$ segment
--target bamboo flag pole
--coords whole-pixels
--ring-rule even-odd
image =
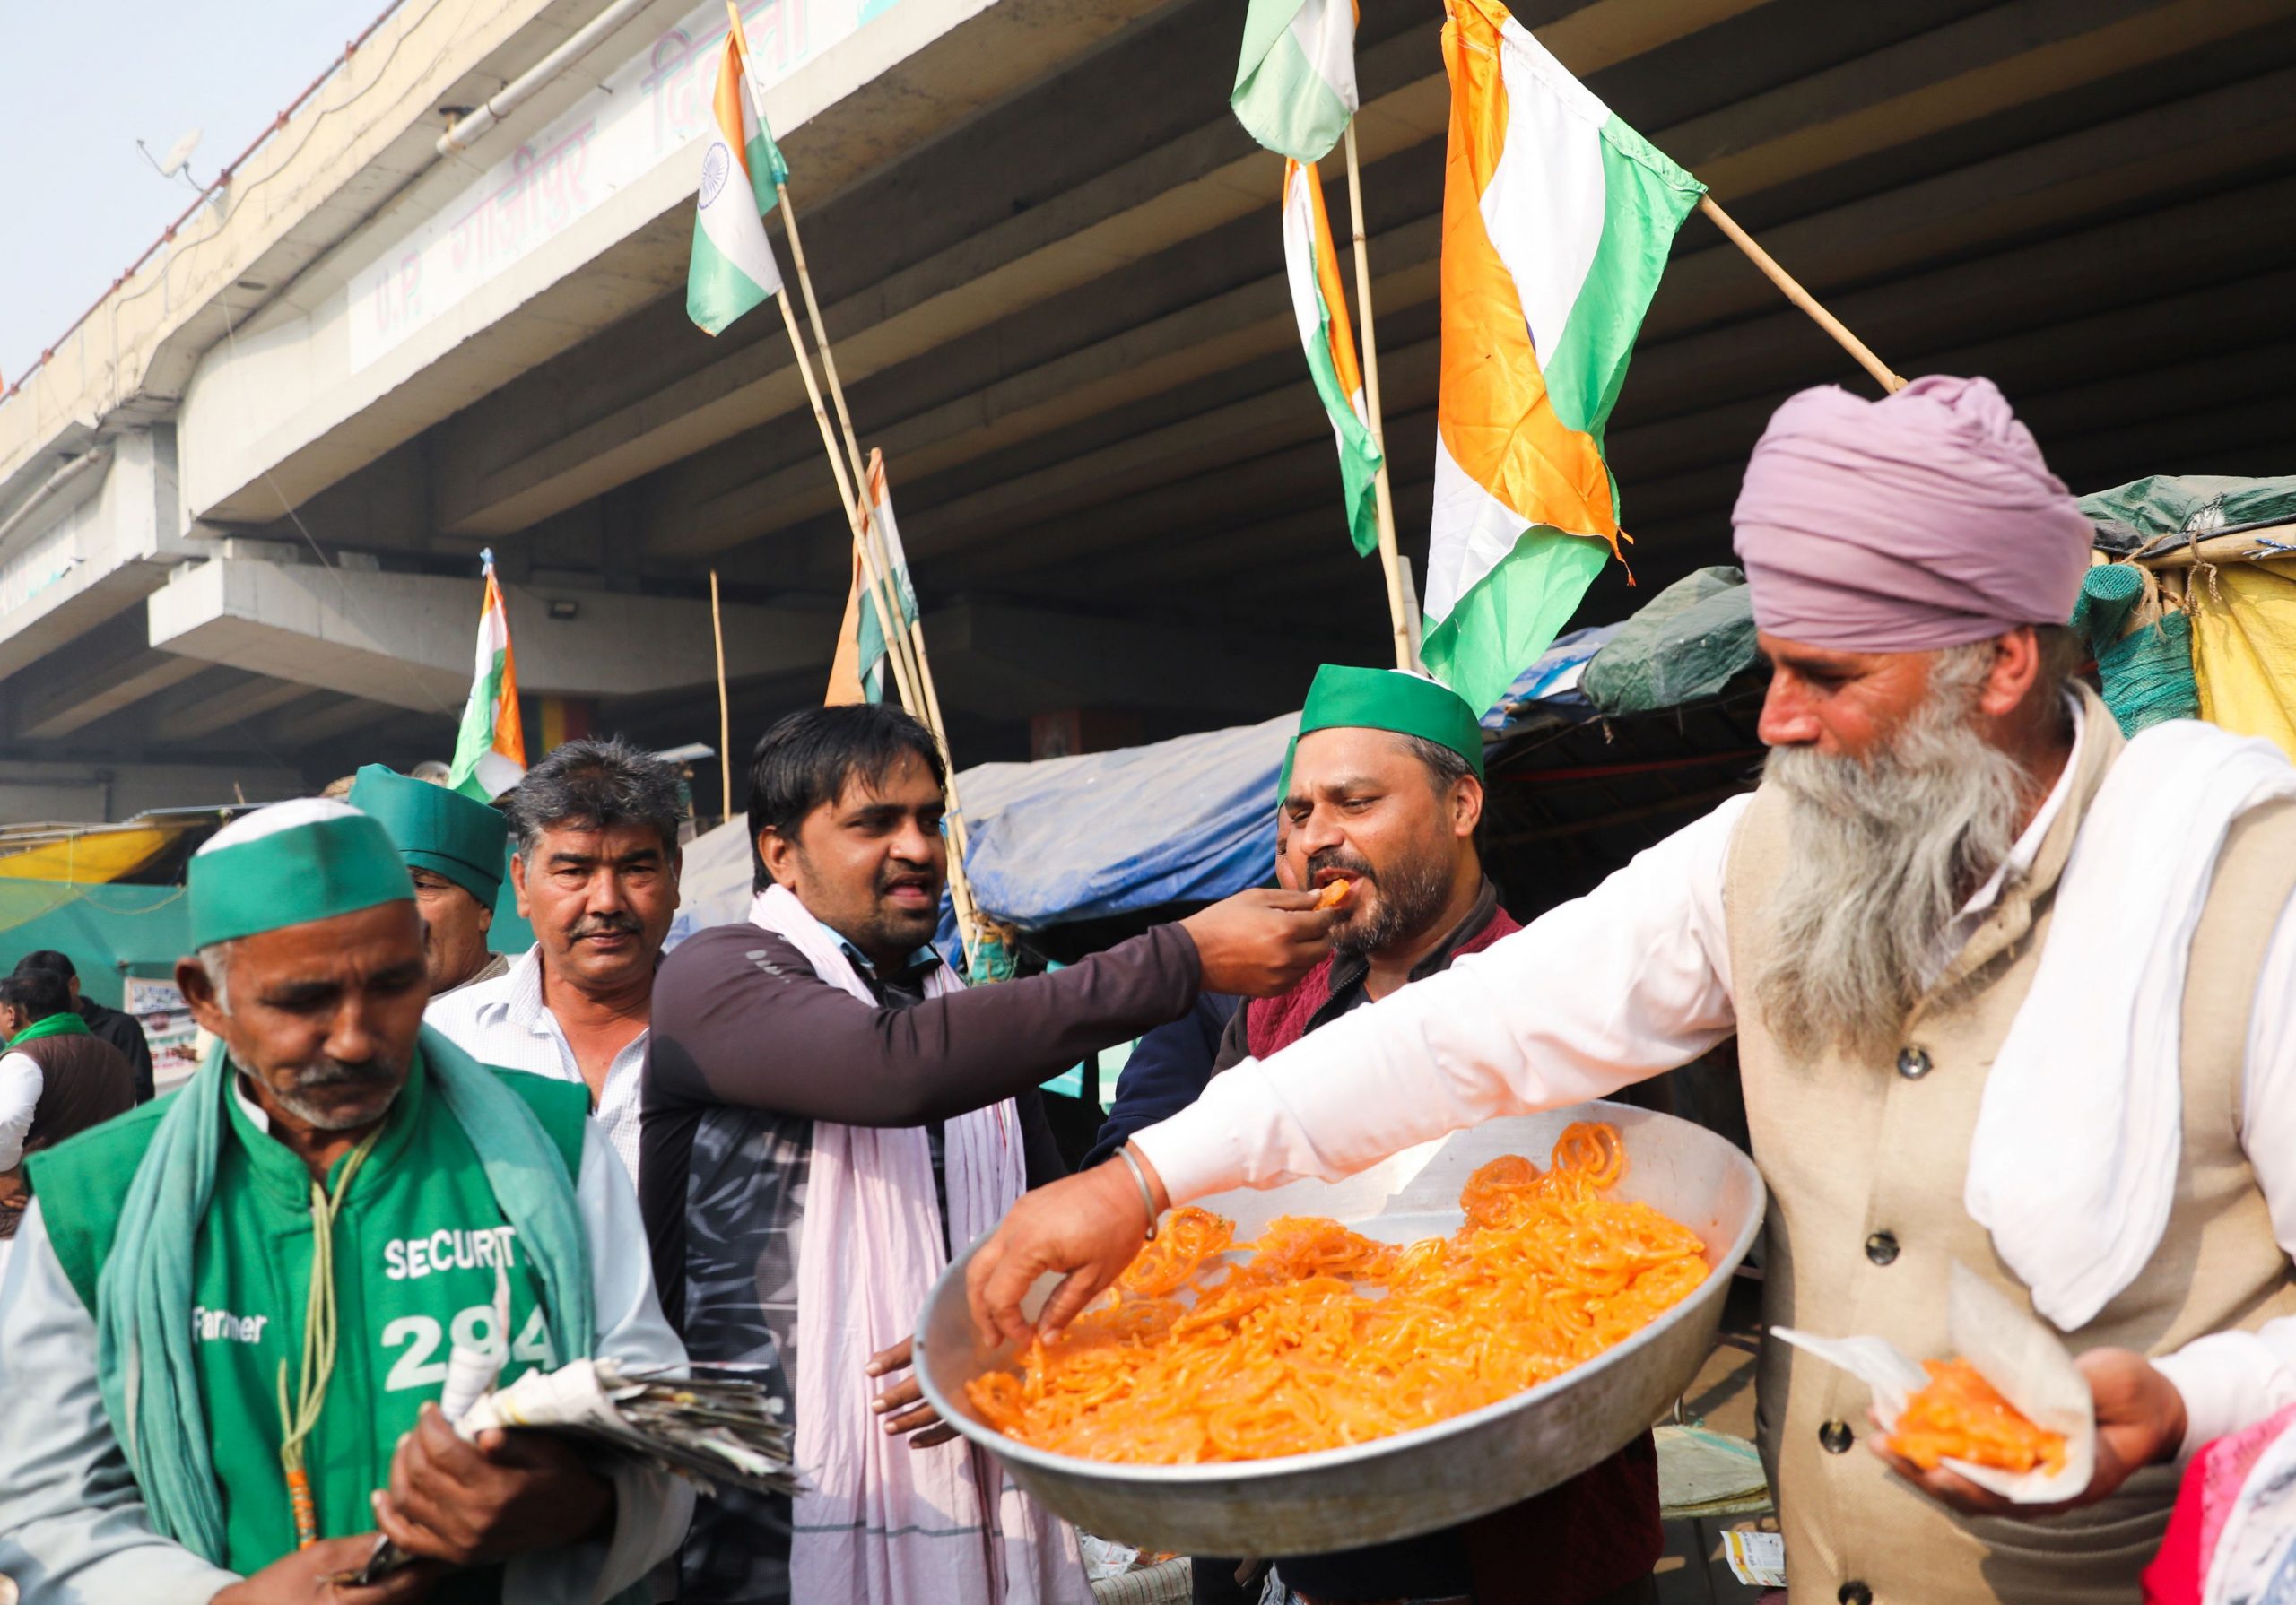
[[[1397,668],[1416,672],[1421,666],[1413,643],[1412,621],[1406,612],[1384,439],[1383,421],[1366,232],[1355,128],[1352,117],[1344,128],[1344,141],[1365,392],[1371,439],[1382,456],[1374,481],[1379,555],[1390,607],[1391,626]]]
[[[890,644],[898,636],[892,621],[898,615],[881,569],[862,534],[863,521],[848,473],[785,286],[775,297],[839,490],[840,502],[862,560],[866,589],[882,633]],[[906,657],[888,650],[901,704],[913,714],[919,712],[920,701],[909,680]]]
[[[822,377],[845,444],[863,517],[861,538],[870,544],[876,568],[892,577],[890,551],[877,527],[865,458],[860,449],[811,276],[795,212],[786,183],[777,182],[777,200],[822,369]],[[922,707],[918,708],[941,749],[944,768],[951,776],[949,793],[951,831],[961,855],[965,849],[965,824],[953,782],[954,767],[925,646],[921,620],[910,614],[903,636],[887,640],[888,654],[899,652],[909,659],[911,681],[920,692]],[[767,122],[759,86],[745,75],[745,82],[761,125]],[[726,0],[730,26],[739,30],[741,23],[736,0]]]
[[[1888,392],[1902,389],[1907,383],[1788,273],[1708,195],[1700,199],[1700,208],[1795,305],[1800,308],[1839,343]]]
[[[884,575],[863,534],[869,525],[848,475],[785,286],[773,299],[778,304],[809,401],[864,567],[865,577],[904,707],[922,718],[917,691],[909,681],[907,659],[892,648],[900,638],[891,622],[899,614]],[[980,924],[961,854],[952,860],[949,882],[952,904],[969,950],[975,945]],[[935,733],[946,769],[946,742]]]
[[[786,288],[776,297],[816,422],[864,567],[865,577],[903,705],[915,716],[924,718],[923,705],[909,676],[907,657],[896,649],[900,637],[892,621],[900,614],[883,568],[865,535],[874,526],[848,477]],[[976,946],[981,927],[961,846],[952,862],[949,887],[961,933],[970,951]],[[944,773],[949,769],[945,737],[935,731],[935,743],[942,750]],[[954,794],[951,795],[951,811],[954,813]]]
[[[731,819],[732,774],[733,759],[730,749],[730,724],[728,690],[726,672],[718,574],[713,567],[709,575],[713,634],[715,641],[718,686],[720,708],[721,819]]]
[[[824,384],[836,414],[856,482],[860,486],[865,539],[871,543],[877,566],[890,575],[892,571],[890,551],[874,516],[873,491],[820,309],[796,215],[786,184],[777,184],[778,204],[815,344],[822,360]],[[922,695],[924,718],[941,749],[944,770],[948,776],[949,827],[960,857],[969,850],[967,828],[954,779],[955,768],[925,646],[921,620],[911,614],[900,646],[909,656],[911,678]]]

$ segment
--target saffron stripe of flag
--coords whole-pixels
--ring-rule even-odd
[[[1358,554],[1370,554],[1378,545],[1374,482],[1383,457],[1370,429],[1365,393],[1321,186],[1313,164],[1286,160],[1281,211],[1288,286],[1311,378],[1335,429],[1350,533]]]
[[[1242,126],[1261,145],[1297,160],[1313,162],[1329,152],[1359,105],[1352,49],[1357,16],[1354,0],[1250,0],[1231,105]]]
[[[891,500],[889,484],[881,450],[872,448],[867,460],[867,489],[872,514],[890,569],[890,601],[900,616],[893,622],[896,631],[905,631],[918,615],[918,605]],[[867,701],[884,701],[888,670],[885,638],[876,606],[864,595],[857,622],[857,673]]]
[[[1476,708],[1491,707],[1518,672],[1551,643],[1621,539],[1616,486],[1604,456],[1604,430],[1623,382],[1633,343],[1680,225],[1704,187],[1615,117],[1494,0],[1449,0],[1442,46],[1452,90],[1441,253],[1441,354],[1433,514],[1426,585],[1424,662]]]
[[[778,148],[758,118],[753,96],[744,92],[746,49],[742,31],[729,29],[712,100],[712,120],[702,159],[689,273],[688,312],[694,323],[712,336],[783,288],[761,213],[777,204],[776,185],[787,172]]]
[[[462,717],[448,782],[449,788],[489,803],[522,779],[526,763],[513,654],[504,601],[496,577],[492,555],[490,550],[482,554],[484,568],[483,599],[476,644],[474,681]]]

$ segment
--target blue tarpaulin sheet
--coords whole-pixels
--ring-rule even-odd
[[[1299,716],[1293,712],[1256,725],[1221,730],[1130,749],[1033,762],[983,765],[960,773],[958,779],[971,845],[968,863],[977,899],[994,918],[1023,929],[1135,912],[1172,903],[1217,898],[1267,881],[1273,871],[1275,786],[1282,759]]]

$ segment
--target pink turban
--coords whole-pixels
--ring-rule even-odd
[[[2070,618],[2093,539],[2092,528],[1991,381],[1930,375],[1875,403],[1829,386],[1798,393],[1778,410],[1754,449],[1734,513],[1736,551],[1747,573],[1759,629],[1810,646],[1855,652],[1909,652],[1963,645],[2001,634],[2021,624],[2065,624]]]

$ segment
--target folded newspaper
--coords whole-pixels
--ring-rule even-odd
[[[552,1373],[529,1372],[504,1390],[483,1391],[500,1365],[492,1353],[457,1349],[440,1406],[465,1440],[493,1428],[551,1431],[596,1442],[712,1488],[727,1482],[751,1490],[795,1494],[799,1482],[791,1461],[791,1429],[781,1419],[781,1408],[754,1368],[692,1363],[671,1366],[627,1366],[609,1358],[577,1361]],[[353,1582],[370,1584],[413,1558],[385,1538]]]

